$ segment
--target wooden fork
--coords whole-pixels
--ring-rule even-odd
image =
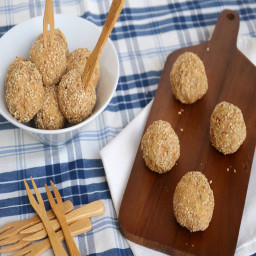
[[[21,240],[26,237],[30,235],[28,234],[16,234],[12,236],[7,238],[0,241],[0,245],[1,247],[3,246],[16,244]],[[1,248],[0,251],[1,253]]]
[[[48,35],[48,26],[50,26],[50,44],[52,48],[54,41],[54,18],[53,5],[52,0],[46,0],[44,16],[43,21],[43,33],[44,43],[44,47],[47,47]]]
[[[4,247],[3,246],[0,250],[0,253],[7,253],[16,251],[21,249],[27,246],[34,241],[37,241],[47,237],[47,234],[44,228],[43,230],[42,230],[31,235],[31,233],[27,234],[17,234],[2,241],[6,241],[0,246],[9,245]],[[58,230],[59,230],[60,226],[57,220],[55,219],[56,222],[53,223],[55,224],[53,227],[55,231]],[[88,223],[88,226],[83,225],[85,226],[82,228],[88,229],[88,231],[91,227],[91,223],[90,222],[86,222]],[[77,218],[76,217],[75,221],[69,223],[68,222],[69,226],[73,223],[81,219]]]
[[[21,232],[27,228],[34,227],[37,223],[43,225],[40,218],[37,216],[34,217],[26,220],[12,222],[5,225],[6,226],[10,227],[8,234],[7,233],[8,236],[1,240],[0,241],[0,247],[1,245],[0,253],[6,253],[16,251],[25,247],[31,243],[32,241],[28,240],[22,240],[24,239],[31,236],[32,234],[33,233],[33,235],[39,233],[39,232],[25,233],[23,234],[19,232]],[[69,213],[73,209],[73,205],[71,201],[65,201],[64,203],[64,207],[65,213]],[[52,221],[55,216],[53,212],[50,209],[47,213],[48,218]],[[36,237],[33,241],[38,240],[41,238]],[[47,234],[47,232],[45,235],[46,238]],[[45,229],[43,230],[46,232]],[[56,218],[55,221],[57,221]]]
[[[21,231],[27,228],[37,224],[37,223],[41,223],[41,220],[38,215],[26,220],[14,221],[9,223],[1,227],[0,228],[0,247],[2,241],[12,236],[17,234]],[[64,207],[65,213],[68,213],[72,211],[73,210],[73,206],[72,202],[68,200],[64,202]],[[50,211],[47,211],[47,218],[51,220],[55,218],[55,216],[51,209]]]
[[[86,64],[82,77],[82,82],[85,86],[89,85],[96,66],[99,60],[100,55],[107,40],[122,10],[125,0],[113,0],[107,17],[100,36],[95,47],[93,51],[90,55],[86,63]]]
[[[0,253],[7,253],[11,252],[16,251],[25,247],[31,243],[30,241],[25,241],[21,239],[24,238],[27,236],[29,236],[29,234],[16,234],[12,236],[5,239],[1,241],[1,245],[0,246],[5,246],[0,249]]]
[[[21,233],[12,236],[0,241],[0,246],[9,245],[4,247],[0,249],[0,253],[4,253],[16,251],[25,247],[34,241],[38,241],[48,236],[41,221],[39,224],[31,226],[27,229],[21,231]],[[89,218],[90,217],[97,216],[104,213],[104,205],[101,199],[93,202],[76,209],[66,215],[66,219],[69,226],[73,223],[81,219]],[[55,231],[60,230],[60,225],[57,219],[54,219],[49,222]],[[92,223],[88,222],[89,227],[83,227],[89,229]],[[64,201],[64,205],[66,205],[65,203],[71,201]]]
[[[104,213],[104,205],[102,201],[98,200],[93,202],[76,209],[65,216],[68,225],[69,225],[81,219],[88,218],[95,216],[97,216]],[[26,234],[29,235],[25,237],[21,240],[32,242],[41,239],[46,238],[47,234],[42,224],[43,223],[40,223],[27,229],[22,231],[22,234]],[[55,219],[50,221],[51,225],[55,231],[59,230],[60,229],[60,225],[57,219]]]
[[[41,219],[44,225],[46,230],[55,255],[58,256],[67,256],[67,254],[62,245],[57,237],[55,232],[50,224],[50,222],[47,216],[43,200],[39,191],[32,177],[31,178],[32,184],[37,197],[38,203],[36,201],[25,179],[24,180],[25,185],[30,202],[32,206],[37,213]]]
[[[77,247],[69,230],[65,215],[63,209],[63,204],[61,196],[59,192],[56,187],[52,181],[50,181],[53,190],[57,203],[55,201],[49,189],[49,187],[45,183],[45,187],[48,199],[52,209],[56,216],[59,222],[62,229],[68,250],[71,256],[79,256],[81,255]]]
[[[44,252],[51,247],[51,244],[48,238],[37,243],[35,243],[19,251],[12,255],[13,256],[38,256],[42,254]],[[82,219],[70,225],[69,228],[72,235],[73,236],[79,235],[90,230],[91,230],[92,226],[91,221],[88,219]],[[64,236],[61,230],[57,232],[58,241],[60,242],[64,240]]]

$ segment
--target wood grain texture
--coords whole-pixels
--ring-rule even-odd
[[[96,200],[98,201],[95,201],[80,207],[66,214],[66,220],[69,225],[74,222],[80,220],[80,219],[89,218],[103,214],[105,210],[104,203],[100,200]],[[46,237],[48,235],[47,234],[44,228],[43,223],[38,223],[38,224],[31,227],[22,231],[23,234],[32,234],[31,237],[26,237],[26,240],[24,237],[24,241],[34,241],[38,239],[42,239]],[[56,218],[50,221],[50,223],[54,230],[57,231],[60,227],[60,225]]]
[[[86,85],[90,83],[92,76],[99,61],[100,56],[103,49],[108,38],[111,33],[118,18],[123,8],[125,1],[126,0],[113,0],[107,17],[101,33],[96,45],[93,51],[86,62],[82,77],[82,83]]]
[[[56,203],[55,201],[50,190],[46,183],[45,187],[48,199],[52,209],[61,227],[67,247],[70,256],[81,256],[81,255],[78,249],[69,229],[68,225],[64,211],[64,205],[61,196],[54,183],[50,180],[51,185],[56,199]]]
[[[39,216],[38,216],[31,217],[33,218],[23,220],[15,221],[8,223],[1,227],[0,228],[0,246],[2,246],[2,242],[3,240],[8,238],[23,231],[23,230],[36,224],[41,222],[41,220]],[[68,213],[72,211],[73,210],[73,206],[72,202],[68,200],[64,202],[65,213]],[[55,218],[55,216],[51,209],[47,213],[48,219],[51,220]]]
[[[32,177],[31,178],[32,184],[36,195],[37,201],[36,200],[33,195],[25,179],[24,178],[24,182],[29,199],[30,202],[33,208],[41,219],[47,232],[54,254],[54,255],[59,256],[67,256],[67,254],[64,248],[60,242],[59,241],[55,232],[50,224],[50,222],[47,216],[44,204],[44,202],[40,193]]]
[[[48,36],[47,38],[48,32],[48,25],[50,28],[50,46],[53,47],[54,41],[54,16],[53,5],[52,0],[46,0],[45,7],[45,9],[43,21],[43,33],[44,43],[44,47],[47,47],[48,43],[47,45]]]
[[[147,121],[145,129],[154,121],[160,119],[169,121],[180,139],[181,155],[177,165],[170,172],[161,175],[154,173],[147,168],[143,160],[140,148],[139,147],[122,202],[119,215],[120,228],[125,237],[134,242],[150,248],[174,255],[233,255],[235,251],[246,195],[256,141],[256,68],[236,47],[237,37],[239,26],[239,17],[237,13],[226,9],[220,15],[211,40],[202,44],[178,50],[169,55],[166,61],[155,97],[152,108]],[[212,220],[207,231],[191,233],[176,222],[173,212],[173,197],[175,188],[180,178],[189,171],[202,171],[208,179],[212,181],[211,187],[214,193],[215,205]],[[247,139],[236,153],[224,156],[211,145],[209,137],[209,122],[211,114],[216,104],[224,100],[238,106],[242,110],[247,128]],[[209,85],[207,93],[202,99],[191,105],[182,104],[172,96],[169,76],[172,66],[178,56],[187,51],[195,52],[201,58],[205,66]],[[182,115],[177,114],[181,108],[185,109]],[[229,173],[226,168],[230,168]],[[181,127],[184,131],[180,131]]]
[[[11,255],[14,256],[37,256],[41,255],[46,251],[51,248],[51,244],[49,238],[48,238],[33,244],[32,244],[20,250],[13,254]],[[69,225],[69,229],[73,237],[89,231],[92,229],[92,224],[90,220],[88,219],[82,219]],[[56,234],[57,238],[60,243],[64,240],[64,236],[62,231],[60,229]],[[60,256],[63,256],[63,254],[60,254]],[[59,254],[54,254],[57,255]]]

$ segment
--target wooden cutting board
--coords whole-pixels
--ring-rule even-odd
[[[142,152],[139,147],[122,202],[119,215],[120,229],[124,236],[130,240],[141,245],[173,255],[233,255],[235,251],[246,195],[256,141],[256,68],[236,47],[237,37],[239,26],[239,17],[237,13],[226,9],[220,15],[214,32],[210,41],[199,45],[181,49],[174,52],[168,56],[155,97],[152,108],[147,121],[145,130],[153,121],[161,119],[169,121],[180,139],[181,155],[176,166],[170,172],[160,175],[149,170],[144,163],[142,156]],[[212,181],[211,187],[214,193],[215,205],[212,221],[206,231],[191,233],[177,223],[173,213],[173,197],[175,188],[180,178],[189,171],[202,171],[208,179]],[[242,111],[247,128],[247,139],[236,153],[225,156],[217,151],[211,144],[209,138],[209,119],[216,104],[224,100],[238,106]],[[191,105],[182,104],[173,97],[170,84],[169,75],[174,62],[178,56],[187,51],[194,52],[201,58],[205,66],[208,79],[209,88],[206,95],[202,99]],[[183,109],[181,116],[177,113]]]

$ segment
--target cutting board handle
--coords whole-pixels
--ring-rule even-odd
[[[235,47],[236,47],[238,33],[239,29],[239,25],[240,19],[238,13],[234,11],[230,10],[225,10],[220,13],[214,32],[210,41],[215,45],[221,47],[221,48],[223,52],[223,49],[231,50]],[[214,42],[218,42],[218,44],[216,43]]]

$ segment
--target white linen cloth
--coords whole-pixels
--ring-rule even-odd
[[[121,132],[107,145],[100,151],[108,183],[115,209],[118,215],[122,199],[134,160],[137,152],[148,115],[152,105],[152,100],[130,123],[125,129]],[[255,153],[249,183],[245,205],[240,228],[236,251],[235,255],[238,256],[250,255],[256,253],[256,173],[256,155]],[[256,38],[240,37],[237,45],[239,50],[256,66]],[[128,243],[132,251],[135,256],[163,256],[164,254],[147,248],[134,243],[128,240]]]

